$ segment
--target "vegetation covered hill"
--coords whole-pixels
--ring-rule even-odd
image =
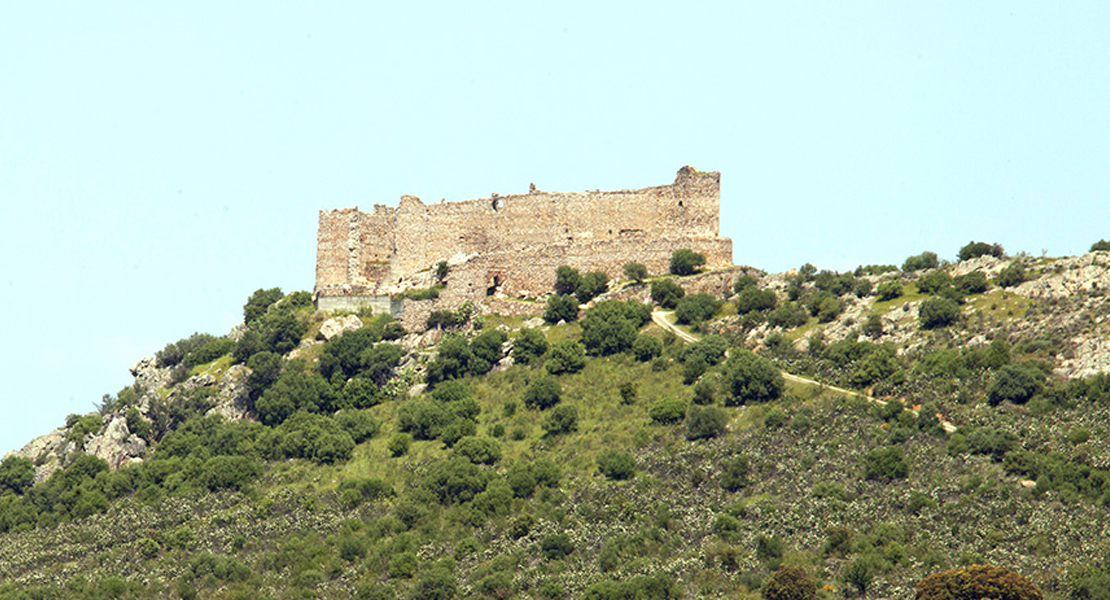
[[[0,598],[760,598],[824,597],[944,598],[950,582],[994,577],[1026,595],[1029,583],[1009,572],[975,567],[922,579],[945,569],[990,563],[1021,573],[1049,598],[1110,598],[1110,441],[1107,436],[1110,384],[1104,370],[1110,257],[1104,251],[1066,259],[1007,257],[997,245],[971,243],[951,265],[926,252],[896,266],[867,266],[845,274],[805,266],[790,274],[764,275],[753,270],[652,277],[630,264],[623,282],[560,268],[556,292],[545,303],[547,321],[474,314],[470,307],[432,316],[433,330],[409,333],[386,316],[317,314],[307,293],[258,290],[244,306],[244,325],[228,336],[193,335],[135,366],[136,384],[104,399],[99,413],[70,417],[64,427],[0,462]],[[650,318],[661,309],[696,341],[688,343]],[[676,252],[676,272],[696,272],[698,257]],[[821,383],[783,378],[780,369]],[[648,295],[655,306],[625,299]]]

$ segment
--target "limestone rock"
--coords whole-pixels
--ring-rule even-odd
[[[209,410],[207,414],[220,414],[226,419],[236,421],[248,419],[252,417],[248,383],[250,369],[241,365],[235,365],[230,368],[219,383],[219,390],[216,406]]]
[[[141,459],[145,454],[148,445],[144,440],[131,434],[127,427],[126,418],[122,415],[116,415],[100,433],[92,435],[85,445],[86,453],[93,455],[106,461],[111,469],[115,469],[136,459]]]
[[[35,474],[35,484],[39,483],[45,480],[55,471],[61,467],[63,458],[73,450],[73,444],[66,440],[66,428],[59,428],[47,434],[33,439],[20,449],[8,453],[5,457],[12,456],[26,458],[36,463]]]
[[[360,318],[355,315],[347,315],[349,316],[335,317],[330,318],[321,325],[320,333],[325,339],[329,341],[345,332],[358,329],[363,326]]]
[[[172,380],[171,368],[158,368],[154,357],[149,356],[141,359],[133,365],[130,369],[131,374],[135,377],[135,384],[147,390],[155,390],[164,388],[168,386]]]

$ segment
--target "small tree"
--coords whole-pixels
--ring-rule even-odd
[[[909,471],[909,467],[901,448],[896,445],[884,448],[876,449],[869,452],[864,456],[865,476],[868,479],[890,480],[907,478]]]
[[[725,363],[722,381],[726,395],[725,404],[729,406],[741,405],[750,402],[763,402],[776,399],[781,395],[785,385],[784,379],[779,371],[769,360],[744,349],[736,349]]]
[[[985,242],[979,242],[971,241],[959,250],[958,255],[959,260],[963,261],[988,255],[1000,258],[1004,256],[1004,252],[1003,248],[1000,244],[996,243],[992,245]]]
[[[639,263],[631,262],[625,264],[623,267],[623,273],[625,277],[637,283],[641,283],[644,279],[648,277],[648,271],[645,265]]]
[[[686,436],[688,440],[694,440],[714,438],[723,433],[726,429],[728,421],[728,414],[723,410],[714,406],[703,406],[694,404],[689,407],[686,416],[685,423],[687,430]]]
[[[579,304],[577,298],[573,295],[563,295],[555,294],[548,297],[543,316],[544,321],[551,324],[556,324],[561,321],[568,322],[576,320],[578,316],[578,308]]]
[[[589,272],[583,275],[575,294],[579,302],[584,304],[601,294],[607,291],[608,281],[608,274],[598,271],[596,272]]]
[[[652,282],[650,288],[651,300],[663,308],[674,308],[679,300],[685,295],[685,290],[671,279],[661,279]]]
[[[252,293],[244,307],[244,322],[248,327],[253,324],[275,303],[283,297],[283,293],[279,287],[267,289],[259,289]]]
[[[1100,239],[1099,241],[1093,244],[1090,249],[1090,252],[1103,251],[1110,251],[1110,242],[1104,239]]]
[[[526,390],[523,397],[523,401],[526,407],[541,410],[551,407],[557,404],[561,399],[562,390],[559,384],[554,378],[547,376],[543,376],[533,381]]]
[[[659,338],[649,334],[644,333],[638,335],[632,345],[632,351],[633,355],[638,361],[645,362],[661,355],[663,350],[663,343]]]
[[[552,436],[569,433],[577,430],[577,424],[578,414],[576,408],[572,405],[558,405],[546,415],[542,423],[542,427],[548,436]]]
[[[937,253],[926,251],[918,255],[908,257],[901,268],[905,272],[910,272],[934,268],[938,267],[939,263]]]
[[[518,333],[513,345],[512,355],[515,362],[522,364],[529,364],[543,356],[548,351],[549,345],[543,332],[538,329],[530,328],[523,328]]]
[[[699,267],[706,263],[706,258],[703,254],[695,252],[689,249],[684,248],[675,251],[672,255],[670,263],[670,273],[677,275],[690,275],[695,273]]]
[[[576,340],[564,340],[556,343],[551,347],[550,354],[545,366],[547,371],[553,375],[578,372],[586,365],[585,348]]]
[[[554,287],[555,292],[560,295],[574,294],[581,283],[581,276],[577,269],[566,265],[563,265],[556,268],[556,281]]]
[[[1027,278],[1027,274],[1025,269],[1021,262],[1015,260],[1001,270],[996,280],[997,285],[1001,287],[1012,287],[1022,284]]]
[[[933,297],[923,301],[918,309],[919,323],[920,328],[924,330],[934,329],[948,326],[956,322],[960,313],[959,305],[954,301],[945,297]]]
[[[704,293],[698,293],[683,297],[677,303],[675,309],[676,321],[680,324],[696,324],[706,321],[714,315],[720,306],[720,302],[711,295]]]
[[[1006,364],[997,371],[988,390],[988,398],[991,405],[997,405],[1004,401],[1008,401],[1015,404],[1024,404],[1037,392],[1039,385],[1037,380],[1028,369],[1016,364]]]
[[[635,458],[631,453],[621,450],[608,449],[601,452],[597,457],[599,472],[603,475],[612,480],[626,480],[632,478],[635,474]]]
[[[896,281],[884,281],[877,286],[876,293],[879,301],[888,301],[902,296],[903,292],[902,285]]]

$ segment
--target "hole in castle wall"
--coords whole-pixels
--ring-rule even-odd
[[[678,201],[678,205],[679,207],[683,207],[683,201],[679,200],[681,201]]]
[[[504,201],[498,198],[492,199],[491,205],[494,211],[499,211],[504,205]]]

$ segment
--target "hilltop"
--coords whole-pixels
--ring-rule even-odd
[[[133,365],[134,384],[105,398],[98,412],[71,416],[64,426],[3,459],[0,477],[0,598],[44,597],[393,598],[759,598],[771,574],[785,564],[800,565],[821,597],[912,598],[917,581],[944,568],[982,563],[1006,566],[1034,581],[1048,598],[1093,597],[1109,588],[1110,443],[1106,428],[1109,406],[1110,251],[1063,258],[1007,256],[999,245],[971,243],[950,263],[927,251],[898,265],[868,265],[842,274],[808,265],[776,275],[748,267],[703,270],[676,251],[679,275],[629,267],[618,282],[560,267],[552,291],[527,300],[544,318],[480,313],[474,304],[429,314],[426,330],[408,331],[386,314],[315,311],[309,293],[259,289],[244,305],[244,323],[225,336],[196,333]]]

